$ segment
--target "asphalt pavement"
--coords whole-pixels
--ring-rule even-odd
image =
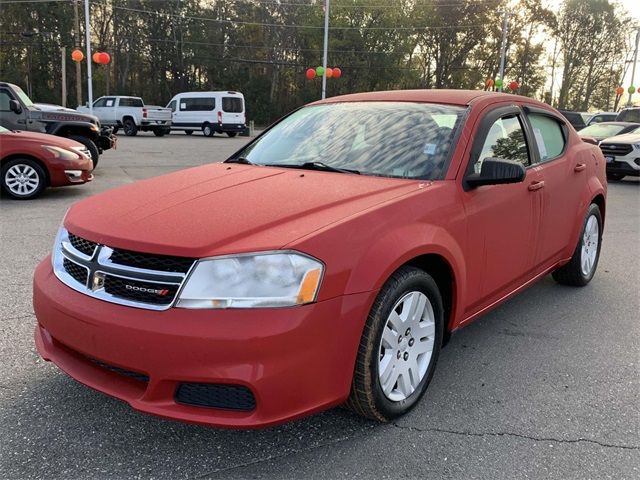
[[[2,199],[0,206],[0,478],[90,479],[101,478],[213,479],[218,478],[313,478],[546,479],[640,479],[640,181],[634,178],[610,184],[604,241],[598,272],[586,288],[560,287],[549,276],[453,336],[441,355],[434,379],[425,397],[411,413],[393,423],[383,425],[364,420],[340,408],[276,428],[254,431],[231,431],[179,423],[137,413],[125,404],[82,386],[36,355],[32,334],[35,323],[31,302],[31,277],[37,263],[49,253],[60,221],[70,204],[98,192],[136,180],[225,159],[248,139],[174,134],[160,139],[148,134],[132,138],[120,136],[118,150],[104,153],[91,185],[47,190],[41,198],[27,203]]]

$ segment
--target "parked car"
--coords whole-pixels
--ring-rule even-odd
[[[23,91],[20,87],[6,82],[0,82],[0,125],[10,130],[24,130],[50,134],[71,139],[82,144],[90,151],[94,169],[97,165],[102,151],[114,148],[116,140],[112,133],[111,128],[102,126],[96,117],[76,112],[56,111],[47,111],[39,109]]]
[[[216,133],[225,133],[230,137],[234,137],[246,129],[246,122],[244,98],[242,93],[230,91],[213,91],[209,92],[185,92],[174,96],[167,106],[173,111],[172,124],[172,130],[182,130],[189,136],[195,131],[201,130],[205,136],[212,136]]]
[[[558,110],[569,122],[576,130],[581,130],[587,126],[587,121],[589,118],[589,114],[580,112],[576,112],[565,110]]]
[[[640,176],[640,127],[637,127],[633,132],[608,138],[599,144],[605,158],[607,178],[611,180],[620,180],[627,176]]]
[[[76,141],[51,135],[22,131],[12,131],[0,126],[0,168],[1,172],[0,185],[3,193],[15,199],[25,200],[35,198],[40,195],[45,188],[81,184],[91,181],[93,177],[91,173],[93,167],[89,151],[85,146]]]
[[[531,98],[492,92],[453,90],[417,90],[367,93],[334,97],[303,107],[278,122],[223,163],[210,164],[110,190],[76,203],[68,212],[59,231],[52,254],[38,265],[34,279],[35,338],[38,352],[80,382],[125,401],[140,411],[184,421],[220,426],[255,427],[281,423],[344,403],[365,417],[385,422],[410,410],[423,395],[432,376],[442,346],[448,336],[549,273],[561,284],[584,286],[593,278],[597,267],[606,208],[605,161],[599,148],[583,141],[556,110]]]
[[[122,127],[126,136],[135,136],[138,131],[151,131],[157,136],[162,136],[170,132],[171,122],[171,111],[167,108],[156,106],[146,106],[141,97],[117,96],[105,96],[97,99],[93,104],[93,114],[97,116],[103,124],[112,126],[115,134]],[[89,106],[80,106],[77,111],[89,112]]]
[[[595,112],[597,113],[590,114],[590,116],[586,122],[587,127],[588,126],[599,123],[615,121],[617,117],[618,113],[616,112]]]
[[[630,107],[622,109],[618,114],[616,118],[617,121],[624,121],[629,122],[640,123],[640,107],[636,106],[634,107]]]
[[[76,110],[58,105],[54,104],[44,103],[42,103],[37,102],[33,104],[39,109],[43,111],[57,111],[76,112]]]
[[[606,138],[630,132],[634,130],[640,126],[636,123],[626,122],[604,122],[592,124],[585,128],[580,130],[578,133],[581,137],[590,137],[595,139],[599,142],[606,139]]]

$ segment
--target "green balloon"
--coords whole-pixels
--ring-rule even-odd
[[[632,95],[633,94],[636,92],[636,88],[634,86],[630,86],[627,91],[628,91],[628,93]]]
[[[495,81],[495,86],[499,88],[503,86],[503,81],[502,79],[498,79],[496,80]]]
[[[323,76],[324,72],[324,68],[321,66],[320,66],[316,68],[316,73],[318,77]]]

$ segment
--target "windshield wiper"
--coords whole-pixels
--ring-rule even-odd
[[[245,157],[234,157],[236,158],[231,158],[224,161],[223,163],[234,163],[248,165],[256,165]]]
[[[318,161],[314,161],[312,162],[307,162],[300,164],[266,164],[266,166],[278,167],[287,168],[297,168],[302,169],[324,171],[342,173],[360,174],[360,171],[353,169],[347,169],[335,167]]]

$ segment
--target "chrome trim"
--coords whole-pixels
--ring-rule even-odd
[[[197,263],[195,259],[192,265],[186,273],[159,271],[126,266],[111,262],[110,258],[115,250],[111,248],[97,243],[91,256],[85,254],[74,248],[69,239],[69,232],[61,226],[56,241],[52,257],[52,264],[54,273],[59,280],[69,287],[78,292],[97,299],[121,305],[150,310],[162,311],[173,307],[177,300],[186,280]],[[169,303],[161,305],[131,300],[115,296],[106,292],[104,286],[92,290],[93,279],[96,274],[106,275],[141,282],[146,282],[160,285],[177,286],[176,293]],[[65,271],[64,258],[88,270],[87,283],[83,285]]]

